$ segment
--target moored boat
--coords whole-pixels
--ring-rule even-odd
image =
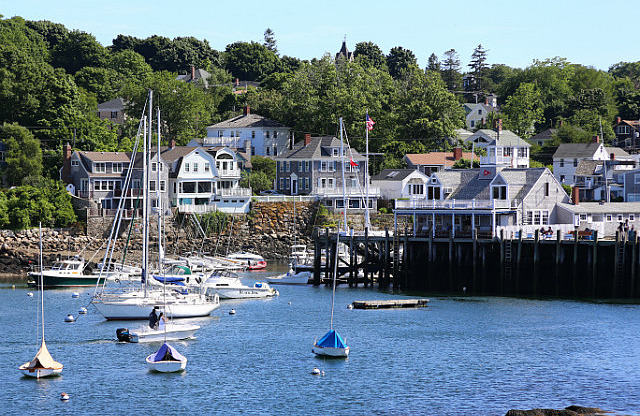
[[[215,293],[222,299],[237,299],[260,298],[270,297],[278,295],[277,290],[273,289],[265,282],[256,282],[251,286],[244,285],[236,273],[223,270],[214,272],[203,284],[203,288],[208,295]]]
[[[296,272],[291,268],[287,273],[276,276],[271,277],[267,277],[265,280],[271,284],[278,284],[299,285],[303,285],[307,284],[312,277],[311,272],[307,271],[300,272]]]
[[[258,270],[266,268],[267,264],[264,258],[258,254],[242,251],[240,252],[232,253],[226,256],[226,258],[231,260],[238,261],[245,265],[248,270]]]
[[[82,258],[77,257],[69,259],[61,260],[56,261],[50,268],[42,270],[43,284],[44,288],[65,287],[92,287],[98,284],[104,283],[107,275],[91,274],[84,274],[85,263]],[[40,271],[32,271],[27,274],[34,280],[29,282],[29,286],[36,286],[36,282],[40,275]]]
[[[165,342],[158,351],[146,357],[147,364],[150,370],[160,372],[177,372],[185,369],[187,362],[187,358],[181,354],[171,345]]]

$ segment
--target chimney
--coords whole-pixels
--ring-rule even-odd
[[[169,144],[169,149],[174,149],[176,147],[176,143],[174,139],[170,139]]]
[[[617,124],[621,123],[622,120],[621,117],[616,117],[616,122]]]
[[[600,137],[598,135],[594,135],[592,139],[593,139],[593,143],[600,143]]]
[[[311,134],[306,133],[304,136],[304,145],[305,147],[310,144],[311,138]]]
[[[455,161],[459,160],[461,159],[463,155],[462,148],[460,147],[455,147],[453,150],[453,156]]]
[[[235,81],[235,86],[238,87],[239,85],[239,78],[236,78]]]
[[[195,68],[193,65],[191,68],[191,80],[195,80]]]
[[[615,153],[610,153],[610,160],[613,161],[615,160]]]
[[[573,188],[572,186],[571,199],[572,203],[575,205],[579,205],[579,188],[575,186]]]
[[[501,132],[502,130],[502,119],[498,119],[498,131]]]
[[[247,105],[244,107],[243,114],[245,116],[246,116],[250,114],[250,107],[251,106]]]
[[[485,105],[489,105],[489,99],[487,98],[485,98]]]
[[[61,178],[63,182],[67,183],[71,183],[71,159],[72,151],[71,147],[68,142],[63,149],[63,166]]]
[[[248,139],[244,141],[245,154],[246,154],[248,160],[250,161],[252,156],[252,151],[251,140],[248,140]]]

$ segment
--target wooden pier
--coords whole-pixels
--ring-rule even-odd
[[[554,239],[541,239],[537,231],[533,239],[516,238],[478,238],[477,234],[470,238],[414,236],[405,229],[391,233],[386,229],[383,235],[356,234],[340,235],[338,240],[347,246],[346,255],[338,256],[337,281],[354,287],[359,285],[436,293],[566,297],[608,299],[615,298],[640,299],[640,286],[638,282],[640,267],[640,254],[637,235],[627,240],[620,233],[615,240],[598,240],[596,232],[593,239],[582,239],[576,232],[569,239],[558,233]],[[317,285],[332,281],[336,260],[336,234],[316,229],[314,233],[314,249],[313,282]]]

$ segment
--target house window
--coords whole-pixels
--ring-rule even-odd
[[[526,148],[518,148],[518,157],[523,158],[529,157],[528,156],[528,149]]]
[[[193,172],[198,172],[198,163],[193,163]]]
[[[634,174],[634,184],[640,184],[640,174]]]
[[[511,156],[512,152],[512,148],[511,148],[508,147],[503,149],[503,155],[506,156]]]
[[[471,128],[475,127],[475,121],[473,120],[470,121],[470,126]]]
[[[564,159],[560,159],[559,162],[559,167],[564,167]]]
[[[440,186],[427,186],[427,199],[434,200],[440,200],[441,198],[441,190]]]
[[[123,171],[123,163],[113,163],[112,165],[112,169],[113,173],[122,173]]]
[[[587,219],[587,214],[579,214],[579,217],[580,221],[586,221]]]
[[[328,178],[327,181],[327,186],[330,188],[335,188],[335,182],[334,178]]]
[[[524,223],[527,225],[548,225],[549,221],[549,210],[526,210],[524,218]]]
[[[152,172],[156,172],[157,168],[157,166],[156,162],[152,162],[151,167]]]
[[[423,195],[424,193],[424,185],[422,184],[410,184],[409,187],[409,193],[413,195]]]
[[[305,170],[306,172],[310,172],[310,168],[311,162],[309,161],[305,161]]]
[[[612,222],[613,220],[613,215],[611,214],[607,214],[605,218],[607,222]]]
[[[563,183],[564,183],[565,179],[565,175],[560,175],[560,182]]]
[[[286,172],[290,172],[291,170],[291,163],[290,161],[286,161],[285,164],[285,170]]]
[[[284,182],[285,178],[280,178],[279,181],[279,188],[280,190],[284,189]]]
[[[265,131],[265,136],[266,138],[270,138],[270,134],[269,131]]]
[[[273,138],[276,139],[278,138],[278,133],[279,132],[275,131],[273,133]]]
[[[162,180],[161,182],[160,180],[160,191],[164,192],[166,189],[166,181]]]
[[[629,219],[628,217],[629,221],[634,221],[635,219],[635,215],[633,214],[629,214]]]
[[[335,201],[335,208],[337,209],[344,208],[344,200],[342,199],[338,199],[336,200]]]
[[[297,171],[299,172],[303,172],[304,168],[304,162],[302,161],[298,161],[298,167]]]
[[[310,178],[304,178],[304,188],[308,190],[309,188],[310,190]]]
[[[255,131],[252,131],[251,133],[251,137],[252,139],[255,138]]]
[[[617,217],[617,221],[623,221],[623,216],[622,214],[618,214]]]
[[[111,111],[111,119],[116,119],[118,114],[117,111]]]
[[[359,209],[360,207],[360,200],[358,199],[349,199],[349,208],[352,209]]]
[[[544,196],[549,196],[549,184],[548,182],[544,184]]]
[[[149,182],[149,190],[151,191],[155,191],[156,189],[156,181],[153,180]]]
[[[478,115],[482,115],[482,109],[478,109]]]
[[[278,154],[277,149],[277,145],[274,145],[273,148],[273,155],[276,156]]]
[[[102,162],[97,162],[99,163],[95,163],[95,172],[98,173],[105,173],[106,171],[106,163]]]
[[[185,172],[190,172],[190,165],[189,163],[185,163]]]
[[[628,134],[629,132],[629,126],[618,126],[617,129],[618,134]]]
[[[255,155],[255,146],[252,146],[251,149],[251,154],[252,156]]]
[[[320,163],[320,167],[319,171],[322,172],[326,172],[328,170],[327,166],[327,162],[325,161],[321,161]]]
[[[502,200],[506,200],[507,198],[507,186],[505,185],[501,185],[497,186],[493,186],[492,189],[492,198],[495,199]]]
[[[79,161],[77,160],[71,160],[71,166],[79,166]]]
[[[290,189],[291,180],[290,178],[286,178],[285,184],[286,188],[286,189]]]
[[[141,187],[141,181],[138,179],[136,179],[132,181],[132,188],[135,189],[140,189]]]
[[[579,163],[578,159],[574,159],[573,162],[573,166],[576,167],[578,166],[578,161]]]
[[[210,170],[210,165],[209,163],[205,163],[204,166],[204,172],[209,172]]]
[[[335,157],[339,155],[339,150],[340,149],[336,148],[331,149],[333,150],[332,155]]]
[[[270,156],[270,148],[268,146],[265,148],[266,152],[266,156]]]

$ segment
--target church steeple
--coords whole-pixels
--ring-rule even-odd
[[[346,44],[346,33],[340,50],[336,55],[335,59],[337,60],[343,58],[341,59],[345,59],[348,61],[353,61],[354,57],[353,52],[349,52],[349,51]]]

